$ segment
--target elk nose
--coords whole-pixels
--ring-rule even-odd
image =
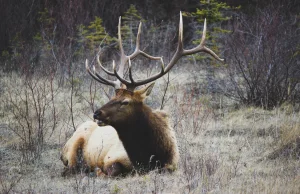
[[[103,114],[104,113],[100,110],[96,110],[98,111],[94,112],[93,118],[95,119],[99,119],[97,118]]]

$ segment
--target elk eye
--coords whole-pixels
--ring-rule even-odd
[[[121,105],[128,105],[129,103],[129,101],[127,100],[125,100],[121,102]]]

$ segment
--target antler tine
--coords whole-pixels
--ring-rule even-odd
[[[178,42],[178,46],[177,51],[179,51],[183,50],[183,23],[182,14],[180,10],[180,16],[179,27]]]
[[[155,57],[148,54],[140,50],[140,40],[141,32],[142,22],[140,22],[137,35],[136,42],[136,46],[135,50],[131,55],[127,56],[129,58],[127,59],[133,60],[136,56],[140,54],[147,58],[154,60],[160,60],[161,57]]]
[[[114,73],[110,71],[109,71],[105,68],[103,66],[100,61],[99,56],[98,54],[97,56],[97,60],[98,64],[101,68],[103,71],[109,75],[114,76]]]
[[[200,44],[196,47],[192,49],[188,50],[184,50],[183,55],[188,55],[193,54],[199,52],[205,52],[209,54],[215,58],[216,59],[222,62],[225,60],[220,58],[219,58],[216,53],[215,53],[210,49],[206,47],[205,46],[206,30],[207,26],[206,28],[206,18],[204,21],[204,24],[202,36]]]
[[[128,82],[127,81],[123,79],[124,73],[125,64],[126,64],[128,56],[126,56],[124,50],[122,42],[121,31],[121,16],[119,17],[118,30],[118,38],[119,44],[121,55],[120,63],[118,71],[116,71],[116,66],[113,60],[113,64],[114,76],[116,76],[118,80],[117,81],[120,86],[122,81],[126,86]]]
[[[119,74],[116,69],[115,61],[113,59],[113,65],[114,75],[116,76],[118,80],[117,80],[120,86],[120,82],[121,82],[127,86],[130,85],[130,84],[131,83],[126,80],[121,76]]]
[[[180,16],[178,38],[178,44],[177,49],[174,55],[171,60],[167,66],[165,71],[168,72],[176,63],[183,55],[184,50],[183,47],[183,23],[182,14],[180,10]]]
[[[136,47],[135,51],[139,51],[140,49],[140,38],[141,32],[142,22],[139,23],[139,24],[137,36],[136,41]]]
[[[125,55],[124,52],[123,45],[122,44],[121,29],[121,16],[119,17],[118,30],[118,34],[119,46],[121,54],[121,55]]]
[[[88,64],[88,60],[86,58],[86,61],[85,66],[88,73],[97,81],[101,83],[106,85],[110,85],[117,89],[118,88],[119,88],[116,83],[116,82],[109,80],[106,79],[102,77],[96,72],[95,67],[94,65],[93,70],[96,73],[93,73],[90,69]]]
[[[206,31],[207,27],[206,22],[206,18],[205,18],[204,22],[203,33],[202,31],[202,36],[200,44],[201,47],[204,46],[206,35]]]
[[[131,66],[131,62],[130,58],[128,62],[129,70],[129,77],[132,84],[136,83],[135,82],[132,76]]]
[[[107,84],[105,83],[96,77],[91,71],[88,64],[88,60],[86,58],[85,66],[88,73],[97,81],[103,84]]]

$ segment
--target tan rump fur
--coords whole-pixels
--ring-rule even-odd
[[[65,145],[62,150],[61,158],[63,162],[68,168],[72,168],[76,167],[77,163],[77,157],[78,149],[82,149],[84,163],[92,170],[96,168],[100,168],[105,174],[108,167],[110,167],[113,163],[118,162],[127,170],[131,170],[132,166],[123,145],[119,139],[117,134],[114,128],[110,126],[106,126],[100,127],[95,122],[91,121],[87,121],[79,126],[72,136]]]

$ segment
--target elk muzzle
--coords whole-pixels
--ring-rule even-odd
[[[99,109],[95,111],[93,116],[94,120],[97,120],[97,124],[100,126],[104,126],[107,125],[108,120],[107,119],[105,115],[104,111],[103,111]]]

